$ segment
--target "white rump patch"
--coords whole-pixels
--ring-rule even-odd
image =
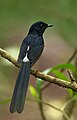
[[[25,54],[27,55],[23,58],[23,62],[29,62],[28,56],[27,58],[28,53]],[[28,52],[30,47],[31,46],[28,46],[27,51]]]
[[[29,60],[27,56],[27,53],[23,60],[23,62],[29,62]]]
[[[27,51],[29,51],[30,46],[28,46]]]

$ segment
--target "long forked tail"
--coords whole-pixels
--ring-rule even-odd
[[[30,75],[30,71],[31,67],[30,62],[23,62],[21,67],[19,71],[16,83],[13,94],[11,103],[10,108],[10,112],[12,113],[18,111],[16,112],[21,113],[23,110],[26,96],[28,85]]]

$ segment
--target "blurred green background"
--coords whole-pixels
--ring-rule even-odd
[[[46,69],[55,65],[59,63],[63,63],[67,61],[72,54],[74,50],[77,46],[77,0],[38,0],[40,1],[32,0],[0,0],[0,47],[6,50],[13,56],[17,58],[21,42],[24,38],[26,35],[31,24],[35,22],[40,20],[54,25],[55,26],[51,29],[47,29],[44,35],[45,41],[45,48],[43,53],[40,59],[36,64],[34,67],[37,69],[42,70]],[[18,69],[8,62],[2,58],[0,56],[0,101],[11,98],[14,85],[18,71]],[[17,120],[26,120],[24,119],[31,120],[29,119],[36,120],[41,120],[41,117],[39,109],[37,104],[33,102],[27,101],[26,104],[25,109],[21,116],[19,116],[16,114],[11,115],[9,111],[9,103],[1,105],[0,106],[0,119],[3,120],[8,120],[12,119]],[[66,96],[66,92],[65,90],[54,85],[52,85],[47,89],[45,90],[44,95],[44,99],[48,101],[53,103],[53,101],[58,102],[59,107],[65,100]],[[47,113],[48,119],[49,120],[50,120],[51,116],[53,118],[55,117],[51,113],[52,110],[46,109],[45,112]],[[29,82],[34,85],[35,85],[34,77],[31,77],[32,80]],[[28,90],[28,97],[32,97],[31,96]],[[57,112],[56,115],[60,115]],[[54,94],[55,91],[55,96]]]

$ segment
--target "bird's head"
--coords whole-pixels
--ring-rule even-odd
[[[38,22],[37,22],[33,24],[32,25],[29,30],[29,33],[37,33],[38,35],[42,35],[44,32],[46,28],[51,27],[54,25],[49,25],[41,21],[40,21]]]

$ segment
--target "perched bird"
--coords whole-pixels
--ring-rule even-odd
[[[44,46],[43,34],[46,28],[51,27],[54,25],[49,25],[43,22],[40,21],[35,23],[30,27],[28,35],[25,37],[21,45],[19,54],[18,59],[18,63],[21,64],[21,67],[19,71],[17,79],[14,90],[10,106],[10,112],[13,113],[17,111],[19,113],[21,113],[23,110],[26,97],[26,96],[28,85],[30,74],[31,67],[32,67],[39,58],[43,50]]]

